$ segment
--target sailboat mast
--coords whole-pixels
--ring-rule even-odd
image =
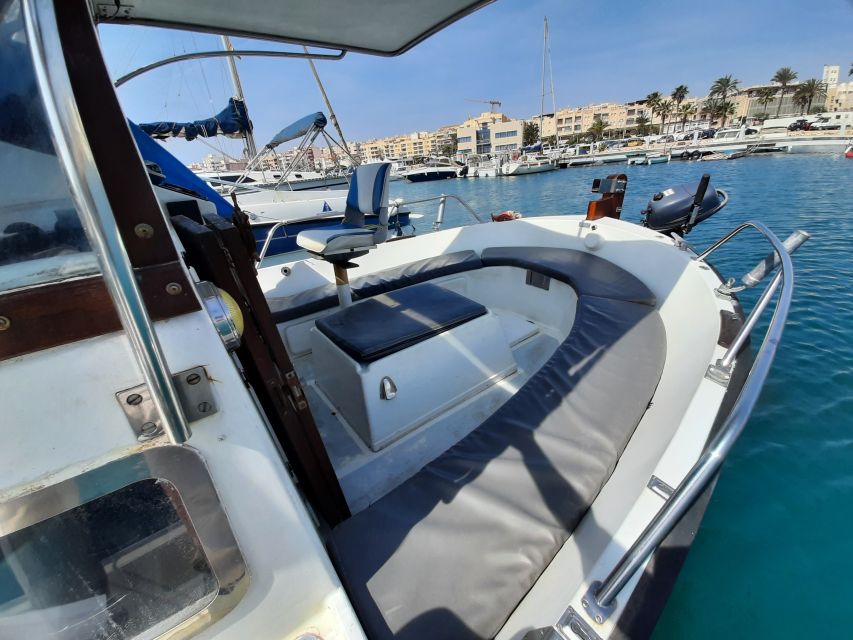
[[[236,61],[234,56],[228,56],[227,59],[236,98],[242,102],[246,107],[245,99],[236,65]],[[247,158],[254,158],[257,154],[257,150],[254,138],[251,131],[246,131],[243,136],[245,143],[245,149],[244,153]],[[221,38],[225,51],[233,51],[234,49],[228,36],[223,35]],[[248,116],[248,110],[246,106],[247,111]]]
[[[343,133],[324,87],[320,79],[312,58],[307,58],[310,67],[315,80],[321,93],[323,99],[328,110],[331,121],[340,138],[341,143],[347,154],[352,157]],[[303,46],[303,49],[307,56],[308,52],[307,47]]]
[[[545,68],[547,49],[548,30],[547,17],[544,17],[544,24],[543,49],[542,69],[541,86],[540,116],[539,119],[539,140],[543,140],[543,120],[544,110],[545,88]]]

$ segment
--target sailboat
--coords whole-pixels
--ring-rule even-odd
[[[543,31],[542,87],[540,104],[539,125],[539,142],[522,149],[524,153],[518,157],[507,162],[501,167],[503,175],[523,175],[551,171],[558,168],[557,161],[560,152],[556,152],[553,156],[542,153],[543,147],[542,137],[544,118],[546,63],[548,61],[547,67],[550,71],[550,82],[552,102],[552,117],[556,118],[556,100],[554,92],[553,75],[550,59],[549,36],[547,16],[545,17]]]

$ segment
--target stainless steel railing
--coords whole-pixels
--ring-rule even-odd
[[[128,338],[153,402],[160,415],[164,431],[173,443],[182,443],[189,439],[190,433],[166,360],[144,302],[92,155],[74,99],[57,30],[53,3],[45,0],[26,0],[22,3],[36,77],[58,156],[88,240],[98,260],[106,286]]]
[[[752,367],[729,415],[704,452],[660,510],[605,578],[599,582],[593,582],[582,600],[583,607],[597,623],[602,624],[617,608],[616,597],[678,523],[715,477],[727,455],[742,432],[759,397],[777,350],[791,303],[794,281],[793,268],[790,256],[780,240],[764,224],[757,222],[746,222],[694,258],[700,262],[747,228],[755,229],[769,241],[780,262],[780,270],[767,286],[749,317],[725,354],[708,372],[716,368],[730,371],[734,358],[753,330],[759,317],[766,309],[772,297],[781,284],[781,291],[771,321]]]
[[[438,211],[432,226],[432,231],[438,231],[443,223],[447,199],[455,200],[471,215],[478,224],[486,222],[466,201],[454,194],[440,194],[442,195],[426,198],[406,201],[401,198],[394,199],[389,204],[389,218],[393,218],[399,211],[401,207],[416,204],[438,201]],[[266,255],[277,231],[281,228],[285,228],[285,238],[287,225],[294,223],[289,221],[279,221],[268,232],[258,258],[258,264],[262,262]]]

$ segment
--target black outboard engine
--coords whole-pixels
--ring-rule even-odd
[[[644,217],[643,226],[664,233],[676,232],[680,235],[686,235],[693,227],[702,222],[723,208],[728,203],[728,195],[724,190],[714,188],[710,183],[710,174],[704,174],[697,188],[692,185],[680,185],[666,189],[655,194],[641,213]]]

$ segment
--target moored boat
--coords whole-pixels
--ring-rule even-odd
[[[0,10],[0,77],[16,79],[1,85],[0,152],[7,182],[0,214],[0,388],[5,389],[0,470],[0,630],[8,637],[152,637],[410,639],[612,637],[649,635],[674,581],[689,547],[723,461],[745,425],[768,375],[792,299],[793,264],[787,248],[762,223],[744,223],[700,253],[675,237],[620,219],[627,176],[597,179],[587,213],[486,222],[390,242],[389,162],[357,167],[340,225],[297,234],[307,258],[258,269],[242,217],[227,219],[201,194],[152,187],[101,56],[95,21],[153,24],[294,41],[382,55],[400,54],[486,2],[407,3],[399,14],[379,0],[318,6],[246,2],[238,14],[226,3],[136,1],[128,11],[96,8],[86,0],[10,0]],[[748,227],[766,239],[772,255],[735,287],[708,264]],[[770,277],[754,313],[746,322],[736,292]],[[753,328],[767,306],[775,307],[760,347],[752,354]],[[697,220],[706,196],[700,185],[683,232]]]
[[[540,154],[524,154],[516,159],[507,161],[502,165],[501,170],[503,175],[512,176],[523,175],[546,172],[556,169],[556,164],[550,157]]]
[[[402,177],[411,182],[421,182],[450,179],[458,177],[460,168],[449,159],[445,157],[429,158],[422,163],[411,167],[401,173]]]

